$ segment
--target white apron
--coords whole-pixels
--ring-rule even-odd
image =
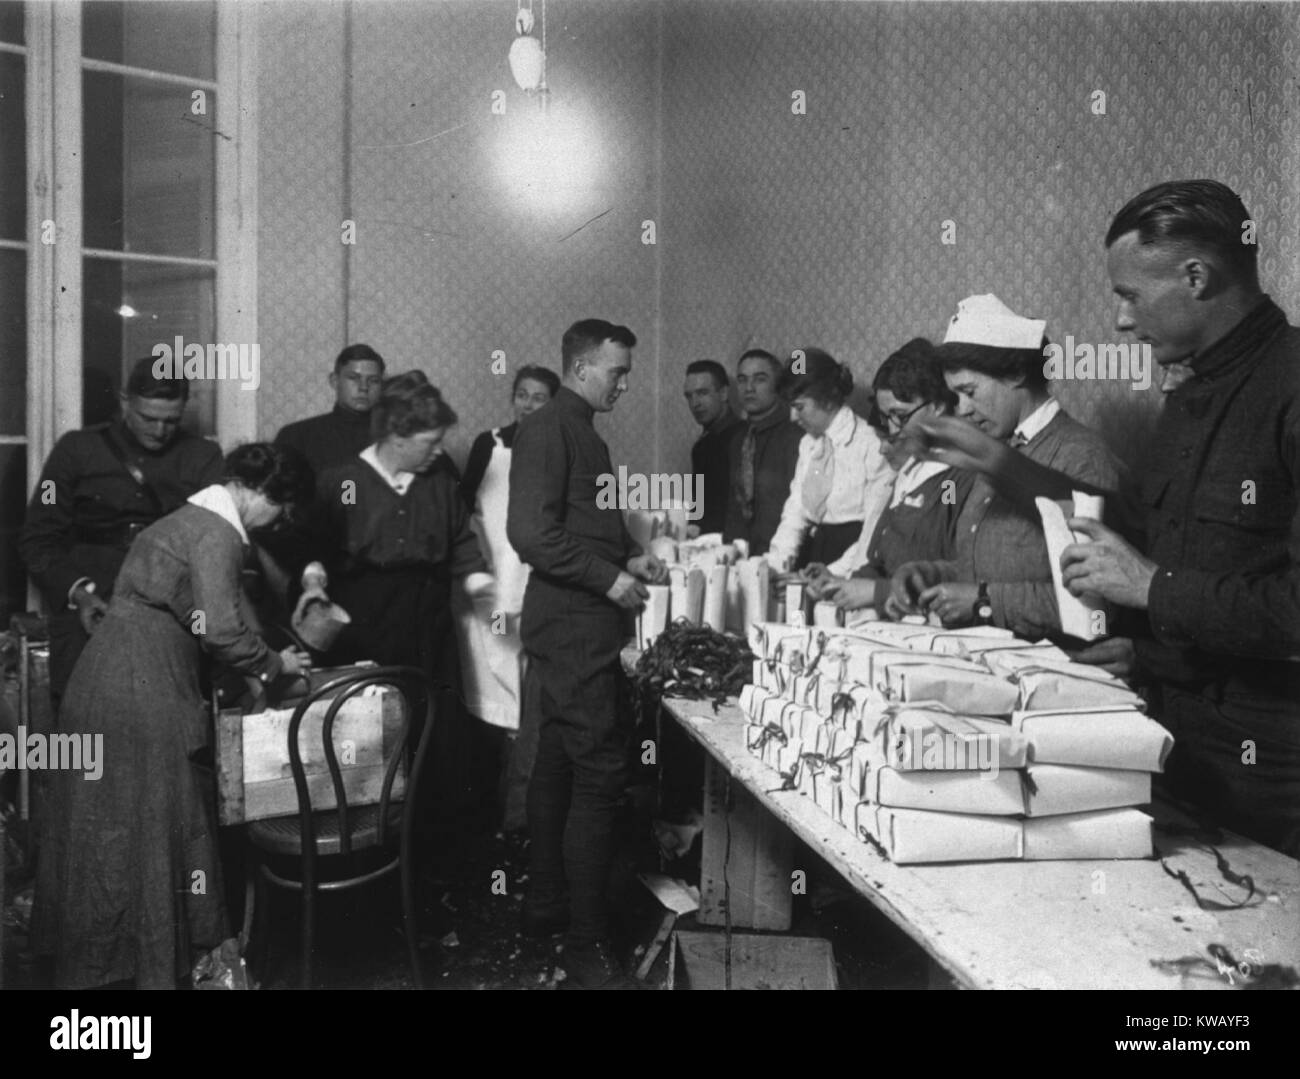
[[[495,447],[480,485],[471,524],[496,582],[496,597],[471,602],[461,594],[456,619],[462,658],[463,687],[469,712],[494,726],[517,730],[519,725],[523,654],[519,633],[519,621],[529,568],[521,562],[506,536],[511,450],[502,444],[499,428],[492,432]]]

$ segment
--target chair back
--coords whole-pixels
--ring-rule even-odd
[[[401,705],[400,729],[394,741],[385,740],[384,776],[377,800],[378,810],[379,845],[386,844],[394,780],[403,764],[407,766],[403,803],[402,831],[408,831],[412,821],[419,780],[435,721],[434,686],[426,672],[414,667],[390,666],[353,671],[313,689],[296,705],[288,727],[289,762],[297,795],[303,852],[309,858],[316,854],[317,815],[333,812],[337,815],[341,854],[352,854],[354,808],[377,803],[374,795],[350,804],[333,737],[335,722],[345,703],[371,686],[390,687],[397,692]],[[334,806],[314,810],[300,742],[303,721],[312,706],[331,697],[320,727],[320,737],[334,795]],[[408,751],[415,703],[423,700],[425,713],[414,753]]]

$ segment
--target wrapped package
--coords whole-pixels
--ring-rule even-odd
[[[859,743],[854,732],[843,729],[828,722],[823,722],[816,728],[812,751],[847,769],[853,747]]]
[[[1174,741],[1169,731],[1153,719],[1134,709],[1121,706],[1109,708],[1086,708],[1039,711],[1016,711],[1010,723],[1024,735],[1029,745],[1030,761],[1037,763],[1049,763],[1161,773]]]
[[[753,684],[749,684],[742,687],[738,700],[739,707],[746,717],[752,722],[760,721],[762,703],[772,693],[764,687]]]
[[[1052,764],[1029,764],[1024,771],[1027,781],[1026,816],[1041,817],[1144,805],[1151,801],[1151,778],[1149,773],[1129,770],[1081,767]]]
[[[890,706],[890,702],[881,694],[866,686],[854,683],[842,683],[843,691],[832,697],[829,718],[831,723],[853,734],[855,738],[862,738],[864,730],[873,730],[881,717]]]
[[[1028,860],[1117,859],[1136,859],[1153,857],[1152,819],[1137,809],[1126,808],[1031,819],[1023,821],[1023,859]]]
[[[773,768],[781,775],[785,786],[794,790],[798,787],[801,759],[804,749],[803,743],[796,740],[788,740],[783,743],[780,739],[773,737],[762,746],[761,758],[764,763]]]
[[[1103,678],[1094,677],[1094,668],[1084,671],[1044,665],[1023,668],[1014,675],[1019,687],[1019,711],[1038,711],[1067,708],[1123,706],[1145,711],[1145,701],[1121,681],[1102,671]],[[1075,664],[1075,668],[1088,666]]]
[[[649,649],[658,635],[664,631],[668,621],[670,602],[670,590],[668,586],[651,584],[645,586],[648,594],[648,598],[636,617],[638,645],[643,651]]]
[[[1014,646],[984,649],[977,654],[981,662],[994,673],[1010,679],[1022,669],[1040,667],[1056,667],[1071,670],[1076,667],[1089,667],[1084,664],[1075,664],[1066,653],[1053,645],[1030,645],[1024,642],[1017,642]],[[1090,667],[1104,681],[1116,680],[1109,673],[1098,667]]]
[[[890,807],[863,802],[854,807],[855,834],[879,846],[894,863],[903,864],[1012,860],[1020,859],[1023,848],[1022,822],[1013,818],[989,816],[961,815]]]
[[[887,764],[874,747],[870,747],[862,763],[862,786],[853,793],[862,801],[902,808],[913,808],[942,813],[1019,816],[1025,813],[1025,794],[1022,782],[1022,772],[1016,770],[958,771],[902,771]]]
[[[710,564],[705,571],[705,585],[703,598],[702,623],[718,632],[723,632],[726,622],[726,593],[728,574],[728,566],[723,563]]]
[[[1012,724],[1000,719],[958,715],[938,705],[891,706],[882,713],[874,728],[859,728],[859,737],[870,740],[892,766],[904,771],[933,769],[937,758],[941,769],[966,768],[971,761],[995,762],[1000,770],[1023,768],[1028,758],[1028,741]]]
[[[799,703],[815,706],[817,698],[817,688],[820,678],[819,672],[815,670],[811,673],[806,673],[795,676],[792,680],[790,698]]]
[[[822,725],[823,720],[816,710],[807,706],[794,704],[782,712],[781,727],[791,741],[801,741],[811,751],[816,741],[818,728]]]
[[[892,700],[902,702],[936,701],[964,714],[988,716],[1009,716],[1016,707],[1019,695],[1017,686],[988,672],[978,665],[964,661],[962,667],[955,667],[956,657],[936,656],[914,657],[907,661],[890,658],[879,663],[885,673],[883,683],[877,686]]]
[[[753,651],[768,658],[755,644],[754,627],[769,624],[769,593],[770,567],[763,556],[755,556],[736,562],[734,575],[738,582],[740,610],[739,615]]]
[[[814,627],[838,628],[843,625],[843,611],[834,604],[818,600],[813,607],[813,623]]]

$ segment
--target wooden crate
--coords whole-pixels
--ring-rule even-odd
[[[223,826],[298,814],[298,802],[289,759],[288,734],[293,708],[279,708],[248,716],[233,710],[222,711],[216,718],[218,820]],[[372,687],[344,703],[334,722],[333,741],[349,806],[379,803],[387,759],[391,756],[401,729],[402,702],[400,694],[388,687]],[[330,701],[319,701],[306,714],[299,730],[299,745],[314,809],[332,809],[337,803],[324,752],[321,729]],[[398,802],[405,786],[405,761],[394,778],[392,798]]]
[[[731,934],[731,989],[836,989],[838,985],[831,942],[825,939],[744,934]],[[727,934],[679,931],[674,934],[671,964],[680,955],[690,989],[726,989],[726,966]]]

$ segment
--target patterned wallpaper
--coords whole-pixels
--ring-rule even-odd
[[[353,9],[352,213],[359,231],[350,255],[349,317],[352,337],[374,345],[396,370],[422,367],[461,416],[448,445],[461,463],[476,432],[511,420],[510,386],[514,370],[526,363],[542,363],[559,373],[561,333],[578,318],[597,317],[628,325],[639,336],[629,390],[612,414],[596,421],[617,460],[646,471],[654,461],[658,396],[655,390],[658,246],[642,244],[642,222],[659,216],[655,178],[658,11],[646,5],[549,3],[547,27],[551,100],[547,115],[513,83],[507,61],[515,3],[362,3]]]
[[[259,436],[270,439],[284,423],[332,408],[333,395],[326,381],[332,361],[345,342],[346,305],[340,224],[343,204],[343,54],[344,4],[321,1],[310,3],[266,3],[259,11],[259,328],[264,378],[258,392]]]
[[[260,423],[264,433],[330,403],[324,369],[344,340],[368,340],[397,368],[424,367],[462,416],[450,448],[460,460],[476,431],[509,419],[508,377],[491,373],[492,352],[503,350],[510,373],[524,361],[559,365],[559,334],[573,319],[593,315],[627,323],[640,337],[630,395],[600,424],[616,459],[639,469],[682,470],[697,431],[680,397],[684,364],[705,355],[731,363],[744,347],[819,344],[850,363],[863,384],[890,350],[917,333],[937,337],[962,296],[990,290],[1023,314],[1046,318],[1054,340],[1115,341],[1101,239],[1113,213],[1141,188],[1171,177],[1212,176],[1235,186],[1259,222],[1264,286],[1300,320],[1300,4],[682,2],[549,0],[550,126],[511,81],[505,58],[512,36],[513,0],[369,2],[351,5],[352,113],[344,125],[345,6],[268,4],[262,15],[261,322],[268,369]],[[1135,462],[1160,394],[1109,383],[1066,383],[1055,389],[1069,410],[1098,426]],[[338,242],[344,203],[358,226],[355,247]],[[655,220],[657,244],[642,244],[642,221]],[[493,91],[505,91],[505,116],[491,113]],[[804,91],[806,114],[791,112],[793,90]],[[940,243],[944,221],[954,222],[956,244]],[[1093,112],[1095,90],[1106,93],[1104,116]]]
[[[663,298],[665,356],[711,354],[732,360],[752,343],[778,350],[820,343],[867,382],[887,353],[917,333],[938,338],[961,297],[992,291],[1022,314],[1046,318],[1053,340],[1116,341],[1102,242],[1109,220],[1130,196],[1161,180],[1207,176],[1233,185],[1259,223],[1263,285],[1300,321],[1300,4],[881,4],[712,2],[672,5],[665,26],[664,198],[667,214]],[[1117,384],[1070,382],[1055,387],[1066,408],[1106,433],[1123,456],[1137,462],[1159,389],[1139,392]],[[670,409],[663,437],[669,447],[690,435],[690,418]],[[805,91],[806,115],[792,114],[794,90]],[[945,220],[955,223],[955,245],[940,243]],[[1092,112],[1095,90],[1105,91],[1105,115]],[[679,451],[666,466],[683,467]]]

